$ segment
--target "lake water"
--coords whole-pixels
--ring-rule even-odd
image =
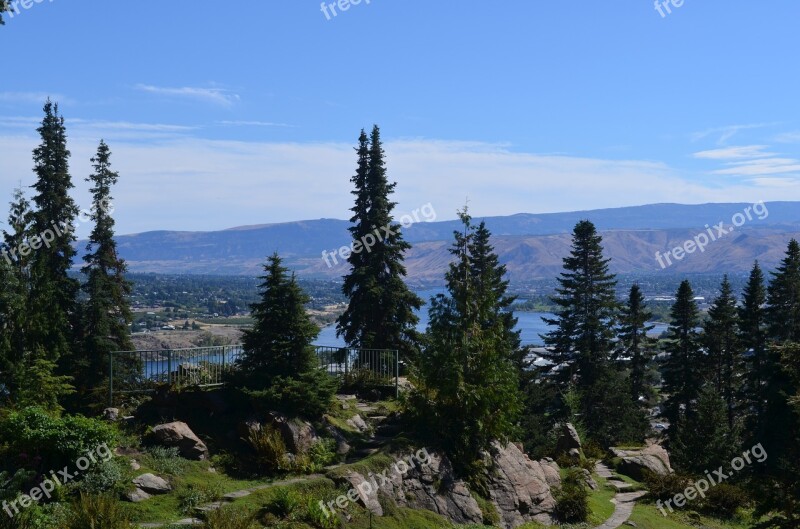
[[[542,317],[553,318],[553,314],[536,312],[516,312],[515,315],[518,319],[516,329],[521,331],[521,345],[542,345],[543,341],[539,336],[548,332],[551,328],[543,322]],[[317,340],[313,341],[315,345],[342,347],[346,345],[341,338],[337,338],[335,325],[330,325],[322,330]],[[443,293],[444,289],[439,290],[427,290],[416,293],[425,300],[426,304],[418,314],[420,320],[416,328],[423,333],[428,325],[428,311],[430,297],[439,293]],[[667,328],[666,324],[657,324],[650,334],[656,336],[660,335]]]

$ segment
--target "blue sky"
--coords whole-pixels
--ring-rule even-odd
[[[116,192],[118,230],[123,234],[156,229],[212,230],[241,225],[326,217],[347,218],[351,199],[349,179],[355,164],[352,149],[360,129],[378,123],[382,128],[400,215],[431,202],[441,219],[451,218],[467,197],[476,216],[587,209],[659,202],[690,203],[800,199],[800,116],[798,112],[797,23],[800,7],[796,0],[704,2],[689,0],[663,18],[650,1],[508,0],[494,4],[469,0],[365,0],[327,20],[318,0],[246,0],[230,2],[176,0],[154,3],[46,0],[16,14],[0,31],[0,44],[6,53],[0,89],[0,202],[19,183],[32,184],[30,151],[36,144],[35,128],[45,96],[58,100],[67,122],[78,203],[89,204],[83,179],[89,171],[89,158],[101,137],[110,144],[121,180]]]

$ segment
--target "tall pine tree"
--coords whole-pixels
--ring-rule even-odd
[[[743,295],[742,305],[739,310],[739,337],[743,348],[747,353],[746,362],[743,397],[750,412],[748,419],[749,427],[747,431],[751,432],[751,440],[756,441],[763,431],[763,416],[766,399],[765,384],[769,377],[769,363],[767,357],[766,316],[766,290],[763,273],[757,261],[751,271]]]
[[[629,370],[631,394],[633,401],[638,403],[642,397],[648,402],[654,395],[653,386],[654,380],[653,359],[656,353],[656,340],[647,335],[655,326],[647,323],[652,319],[652,314],[647,308],[644,297],[638,284],[634,284],[631,288],[627,302],[621,310],[620,316],[619,339],[615,357]]]
[[[375,125],[368,140],[363,130],[359,139],[357,172],[353,178],[355,201],[350,231],[353,238],[352,251],[348,259],[351,269],[344,279],[343,292],[349,299],[348,307],[337,321],[337,332],[350,346],[365,349],[399,349],[403,358],[415,358],[418,353],[420,336],[415,327],[418,321],[415,311],[421,307],[423,301],[406,286],[405,281],[404,253],[411,247],[403,238],[399,224],[395,223],[392,212],[396,204],[389,199],[395,188],[396,183],[389,183],[379,128]]]
[[[688,280],[684,280],[680,285],[671,312],[672,321],[668,330],[666,350],[668,355],[663,366],[663,387],[668,396],[664,404],[664,414],[670,422],[671,437],[681,428],[679,424],[682,418],[692,416],[695,403],[703,386],[705,375],[705,359],[702,352],[698,328],[700,324],[698,308],[694,298],[694,293]]]
[[[739,328],[739,318],[736,306],[737,302],[727,275],[725,275],[720,288],[720,293],[709,310],[708,314],[709,318],[705,324],[703,338],[708,354],[711,381],[717,394],[721,396],[725,403],[728,428],[733,430],[735,420],[738,415],[739,400],[741,396],[744,358],[738,332]]]
[[[82,271],[86,279],[83,289],[86,294],[86,300],[82,308],[82,349],[77,355],[80,360],[72,367],[77,371],[76,384],[78,391],[85,394],[106,386],[102,382],[109,373],[108,359],[110,353],[117,351],[129,351],[133,349],[129,327],[132,317],[129,301],[132,286],[125,278],[126,264],[118,254],[114,234],[111,188],[118,182],[119,174],[111,169],[111,150],[102,140],[92,161],[95,172],[86,180],[92,183],[92,208],[91,219],[95,225],[90,235]],[[116,356],[114,364],[115,386],[120,387],[135,380],[140,371],[135,359]]]

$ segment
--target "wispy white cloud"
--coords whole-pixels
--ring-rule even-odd
[[[0,92],[0,102],[7,103],[38,103],[43,105],[48,98],[55,102],[64,103],[72,103],[72,100],[60,94],[54,93],[26,91],[19,92],[11,91],[4,92]]]
[[[749,159],[773,156],[769,153],[764,151],[769,147],[765,145],[751,145],[749,146],[730,147],[696,152],[693,156],[700,159],[726,160],[741,159]]]
[[[220,121],[216,124],[227,126],[257,127],[290,127],[294,128],[294,126],[289,124],[272,122],[256,121],[251,121],[236,120],[232,121]]]
[[[227,107],[231,106],[240,100],[240,96],[226,89],[219,88],[189,87],[160,87],[152,85],[142,84],[136,84],[135,89],[141,91],[154,94],[172,97],[186,98],[211,103]]]
[[[787,132],[779,134],[775,136],[774,141],[781,143],[800,143],[800,132]]]
[[[709,137],[709,136],[716,137],[716,143],[719,145],[723,145],[740,132],[744,130],[763,128],[776,125],[776,123],[756,123],[752,124],[734,125],[712,128],[703,131],[692,133],[691,137],[693,141],[697,141]]]

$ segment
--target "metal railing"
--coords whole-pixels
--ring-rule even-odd
[[[237,361],[243,354],[243,345],[220,346],[154,350],[118,351],[109,353],[109,405],[113,406],[113,395],[153,392],[159,386],[187,386],[210,387],[223,385],[228,374],[235,369]],[[399,377],[400,373],[399,354],[398,350],[380,350],[314,346],[319,362],[319,367],[331,375],[339,377],[344,385],[366,384],[380,386],[394,386],[396,395],[399,390]]]

